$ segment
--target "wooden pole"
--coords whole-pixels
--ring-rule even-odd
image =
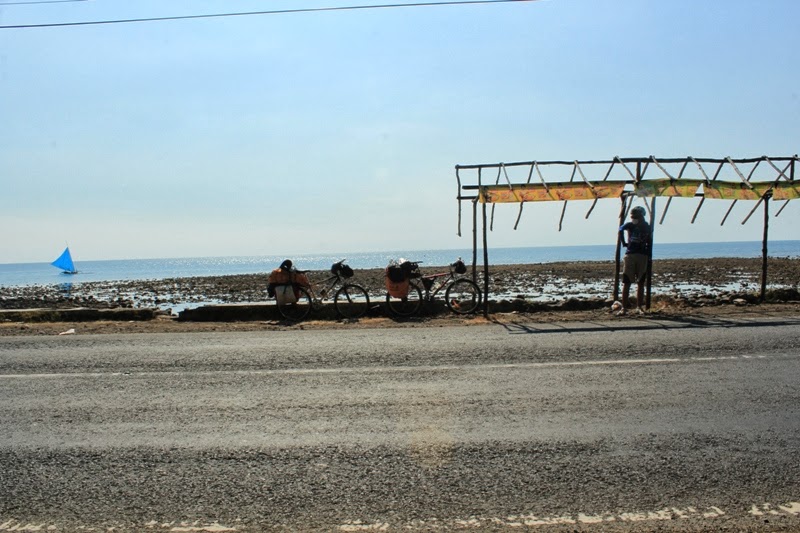
[[[656,197],[653,197],[651,203],[651,218],[650,222],[651,228],[651,244],[648,253],[646,291],[646,309],[649,310],[651,306],[652,273],[652,264],[654,236],[654,232],[656,213]]]
[[[761,283],[760,302],[764,303],[766,295],[767,276],[768,266],[768,232],[769,210],[769,205],[770,195],[766,195],[764,198],[764,218],[763,229],[762,252],[762,274]]]
[[[477,202],[479,202],[481,197],[482,173],[482,168],[478,168],[477,180],[478,182],[478,193],[475,200],[476,203],[473,206],[474,231],[473,240],[473,281],[477,282],[477,247],[478,243],[477,228]],[[485,228],[485,218],[483,222]]]
[[[477,214],[477,198],[472,203],[473,227],[473,239],[472,262],[472,280],[477,281]]]
[[[615,256],[615,274],[614,281],[613,300],[618,302],[619,298],[620,269],[621,263],[621,241],[619,231],[617,231],[617,236]],[[618,228],[622,226],[625,222],[626,203],[626,199],[624,195],[620,197],[621,201],[621,205]]]
[[[489,282],[489,273],[488,266],[489,262],[488,255],[487,221],[486,202],[482,203],[483,233],[483,248],[484,270],[484,284],[483,295],[484,299],[483,303],[484,311],[484,317],[488,318]]]

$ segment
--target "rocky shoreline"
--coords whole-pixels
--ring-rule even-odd
[[[74,283],[67,285],[0,287],[0,309],[63,308],[83,307],[94,309],[133,308],[155,308],[171,315],[180,310],[215,303],[255,303],[267,301],[266,286],[267,273],[254,274],[164,279]],[[552,305],[571,300],[609,301],[614,291],[615,266],[613,262],[587,261],[516,265],[495,265],[490,267],[490,300],[513,300]],[[658,300],[707,305],[732,302],[737,299],[751,301],[758,296],[761,286],[762,263],[760,258],[717,258],[713,259],[675,259],[654,261],[652,284],[653,297]],[[768,301],[797,301],[800,278],[800,258],[770,258],[768,264]],[[371,297],[379,301],[385,294],[382,269],[356,270],[354,281],[369,288]],[[327,271],[310,271],[309,276],[315,282],[326,279]],[[446,268],[428,267],[422,269],[423,274],[446,271]],[[477,273],[481,286],[483,281],[482,265],[477,265]]]

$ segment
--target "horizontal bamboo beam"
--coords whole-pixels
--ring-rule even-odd
[[[644,157],[618,158],[610,160],[597,160],[577,161],[578,165],[589,165],[600,164],[609,165],[613,163],[651,163],[656,161],[661,164],[668,164],[694,162],[703,163],[727,163],[731,162],[739,164],[744,164],[755,163],[769,160],[775,162],[779,162],[800,161],[798,155],[793,156],[775,157],[764,156],[752,158],[743,158],[739,159],[727,158],[694,158],[690,157],[678,158],[660,158],[656,160],[654,156]],[[547,165],[559,165],[574,166],[576,161],[562,161],[554,160],[552,161],[534,161],[503,163],[456,165],[456,170],[482,169],[521,166],[529,166],[535,164],[540,166]]]

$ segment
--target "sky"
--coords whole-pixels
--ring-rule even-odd
[[[790,156],[799,152],[800,72],[798,66],[800,3],[795,0],[650,0],[541,0],[526,2],[349,10],[64,27],[0,29],[0,263],[53,261],[68,243],[76,260],[296,254],[471,248],[471,210],[467,209],[459,238],[456,165],[539,160],[605,160],[614,157],[725,157]],[[362,0],[96,0],[26,4],[0,0],[0,26],[380,4]],[[612,244],[616,241],[619,201],[605,200],[586,218],[588,202],[570,202],[560,232],[561,203],[527,204],[517,231],[513,229],[518,206],[498,205],[488,247]],[[729,206],[707,202],[692,225],[696,198],[673,201],[664,223],[655,228],[656,243],[761,240],[761,216],[740,224],[755,203],[740,201],[723,227],[719,224]],[[770,239],[798,239],[800,201],[794,201],[770,222]],[[569,172],[547,178],[569,180]]]

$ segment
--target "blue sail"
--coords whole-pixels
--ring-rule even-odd
[[[75,274],[77,272],[68,247],[67,247],[61,255],[54,261],[51,264],[56,267],[62,269],[66,273]]]

